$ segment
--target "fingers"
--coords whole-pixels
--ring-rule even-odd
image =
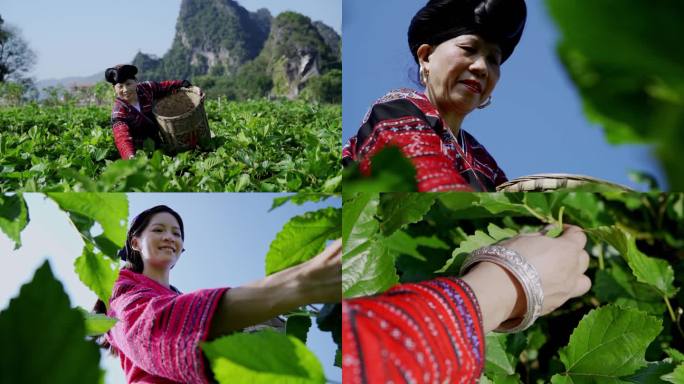
[[[581,249],[586,245],[587,239],[586,235],[580,227],[572,225],[564,225],[564,229],[563,234],[559,237],[565,239],[577,244]]]
[[[578,280],[574,292],[573,291],[572,297],[578,297],[582,296],[588,292],[591,288],[592,284],[590,278],[585,275],[581,275]]]
[[[341,239],[337,239],[327,246],[321,254],[326,256],[320,256],[326,259],[335,257],[341,255],[342,244],[342,240]]]
[[[587,252],[583,250],[582,250],[579,256],[580,258],[579,263],[580,267],[579,271],[581,272],[579,273],[585,273],[588,269],[590,262],[590,258]]]

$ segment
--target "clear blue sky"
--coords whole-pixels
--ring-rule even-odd
[[[272,240],[285,223],[293,216],[327,206],[340,206],[340,199],[331,199],[319,204],[308,203],[302,206],[288,204],[268,213],[275,194],[260,193],[218,194],[135,193],[129,195],[129,222],[138,212],[158,204],[165,204],[178,211],[184,220],[185,230],[185,252],[171,273],[171,283],[183,292],[187,292],[198,289],[225,286],[237,286],[263,277],[265,256]],[[4,234],[0,233],[0,256],[3,260],[3,267],[0,271],[0,310],[6,308],[10,299],[18,294],[21,285],[31,280],[35,270],[48,258],[55,274],[63,283],[73,305],[91,309],[97,297],[81,283],[73,270],[73,262],[82,252],[83,243],[75,229],[70,225],[66,214],[58,209],[55,203],[40,194],[26,194],[31,220],[28,226],[22,233],[23,246],[17,251],[12,251],[13,246]],[[321,333],[314,324],[311,329],[307,345],[319,358],[329,379],[341,382],[341,369],[333,366],[335,347],[329,333]],[[107,371],[107,384],[119,384],[125,381],[118,359],[105,355],[101,363]]]
[[[6,22],[19,28],[32,49],[37,53],[38,61],[32,74],[36,80],[93,75],[117,63],[130,62],[138,51],[162,56],[170,47],[175,33],[175,26],[182,0],[119,0],[113,1],[93,0],[3,0],[0,4],[0,14]],[[341,0],[237,0],[239,4],[251,11],[266,7],[275,16],[285,10],[293,10],[325,23],[341,32]]]
[[[569,173],[590,175],[641,189],[629,180],[627,175],[630,170],[642,170],[655,174],[661,183],[661,188],[666,188],[663,174],[645,146],[611,146],[606,143],[601,127],[587,123],[583,114],[579,95],[559,62],[555,50],[558,33],[541,0],[527,0],[528,14],[526,28],[521,41],[513,55],[501,68],[501,78],[494,92],[493,103],[487,109],[474,111],[465,119],[463,127],[472,134],[487,148],[510,178],[537,173]],[[344,0],[343,13],[343,142],[356,133],[362,118],[373,101],[392,89],[402,87],[419,88],[414,81],[413,60],[406,42],[407,29],[413,15],[427,1],[421,0],[386,1]]]

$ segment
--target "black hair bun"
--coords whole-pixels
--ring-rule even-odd
[[[105,72],[105,77],[106,81],[114,85],[118,83],[123,83],[129,79],[135,79],[135,77],[138,72],[138,67],[131,65],[118,65],[111,68],[107,68]]]
[[[418,62],[417,50],[423,43],[435,46],[454,37],[465,34],[475,34],[499,45],[502,51],[502,63],[510,56],[521,38],[527,15],[527,8],[524,0],[431,0],[415,14],[411,22],[408,32],[408,39],[409,47],[416,63]]]

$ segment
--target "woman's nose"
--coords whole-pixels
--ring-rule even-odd
[[[486,78],[488,74],[488,68],[486,59],[484,55],[479,55],[477,59],[472,63],[469,69],[476,76],[480,78]]]

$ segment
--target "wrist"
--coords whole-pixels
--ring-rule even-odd
[[[523,290],[516,278],[502,267],[491,262],[484,261],[477,264],[472,268],[462,278],[472,289],[478,301],[482,313],[485,333],[495,329],[501,324],[507,321],[524,315],[526,302]]]

